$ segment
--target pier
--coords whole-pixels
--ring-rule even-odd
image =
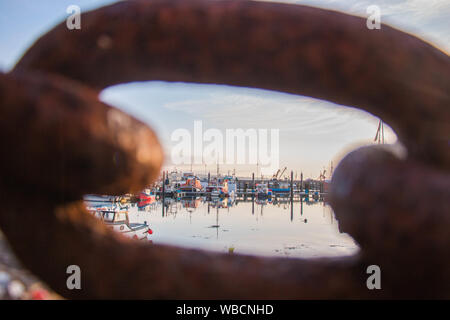
[[[299,199],[308,197],[319,198],[323,198],[328,192],[328,183],[323,179],[317,180],[311,179],[303,180],[303,174],[300,175],[300,179],[294,180],[294,175],[292,170],[290,173],[290,179],[256,178],[254,173],[251,177],[234,177],[232,182],[235,186],[233,196],[239,199],[243,199],[254,196],[262,196],[258,191],[258,185],[266,185],[270,192],[267,196],[277,198]],[[171,180],[169,172],[163,172],[159,187],[153,188],[154,193],[160,198],[167,197],[184,197],[211,196],[212,191],[207,191],[205,187],[200,190],[184,190],[169,188],[168,187],[176,182]],[[229,177],[218,175],[214,176],[210,173],[196,176],[192,173],[193,176],[197,177],[204,185],[211,186],[211,182]],[[229,194],[221,196],[229,196]]]

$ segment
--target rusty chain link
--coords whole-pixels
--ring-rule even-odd
[[[382,298],[431,297],[450,298],[450,207],[449,145],[450,129],[450,61],[448,55],[417,38],[384,25],[377,31],[365,29],[365,19],[331,11],[303,6],[249,1],[165,0],[145,1],[123,1],[83,14],[82,30],[70,31],[62,23],[39,39],[8,74],[0,74],[0,141],[5,151],[2,155],[0,184],[3,207],[0,213],[0,226],[22,263],[65,298]],[[153,131],[137,120],[98,100],[98,91],[115,84],[147,80],[158,80],[224,84],[262,88],[309,96],[368,111],[382,118],[394,129],[409,154],[401,159],[385,148],[365,147],[352,152],[341,161],[332,179],[331,203],[342,230],[349,233],[361,245],[361,251],[353,257],[306,260],[219,254],[160,245],[146,245],[129,240],[109,230],[86,212],[80,198],[85,193],[119,194],[141,189],[157,177],[163,160],[163,152]],[[67,290],[64,269],[71,264],[78,264],[83,271],[82,290]],[[368,290],[366,286],[366,266],[375,263],[383,269],[383,290]],[[23,190],[32,201],[32,205],[22,200]]]

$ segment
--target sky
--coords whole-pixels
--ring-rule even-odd
[[[379,120],[366,112],[307,97],[257,89],[216,85],[208,85],[154,81],[119,85],[105,89],[100,96],[102,100],[136,117],[155,129],[164,147],[166,155],[165,168],[169,170],[176,168],[187,170],[191,167],[171,164],[171,151],[176,143],[170,139],[175,129],[184,128],[192,132],[196,120],[202,120],[204,129],[215,128],[224,132],[228,129],[279,129],[279,166],[299,173],[303,171],[304,177],[317,178],[324,168],[329,172],[330,161],[335,165],[344,154],[357,146],[372,143]],[[293,1],[285,0],[280,2],[302,4],[331,9],[366,17],[366,7],[377,4],[381,10],[381,22],[418,36],[444,51],[450,52],[450,0],[317,0]],[[42,0],[38,1],[24,0],[0,0],[0,70],[6,72],[12,68],[29,46],[40,36],[67,17],[66,8],[73,4],[80,6],[82,13],[115,1],[107,0]],[[221,171],[235,170],[238,175],[246,175],[257,171],[256,165],[221,165]],[[201,173],[208,171],[215,172],[216,166],[193,165],[194,171]],[[385,138],[388,143],[396,142],[395,133],[386,126]]]

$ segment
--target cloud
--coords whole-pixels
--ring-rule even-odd
[[[347,130],[348,123],[352,121],[373,121],[374,117],[363,111],[337,105],[332,103],[311,98],[267,91],[241,88],[230,88],[229,92],[221,90],[207,94],[200,98],[167,103],[163,106],[170,110],[188,114],[194,117],[207,120],[209,124],[220,128],[229,127],[231,123],[233,127],[250,128],[279,128],[284,131],[309,133],[313,131],[317,134],[319,132],[327,133],[338,130]]]
[[[446,0],[344,0],[281,0],[279,1],[269,0],[269,2],[277,2],[292,3],[331,9],[360,16],[367,16],[366,10],[369,5],[377,5],[380,7],[382,16],[380,21],[402,30],[414,34],[435,45],[445,51],[450,52],[450,1]]]
[[[146,82],[118,86],[102,91],[102,99],[134,115],[153,126],[157,131],[166,148],[166,152],[169,156],[173,143],[169,138],[174,129],[184,128],[192,132],[194,120],[203,120],[203,129],[216,128],[224,132],[225,129],[249,128],[260,129],[280,129],[280,165],[292,168],[301,168],[308,177],[316,173],[324,165],[351,146],[371,143],[377,127],[378,119],[363,111],[312,98],[265,90],[219,85],[210,85],[158,82]],[[395,142],[396,135],[386,126],[385,133],[388,142]],[[238,170],[251,172],[254,168],[239,167]]]

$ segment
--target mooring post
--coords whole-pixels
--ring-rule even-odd
[[[254,193],[255,187],[255,175],[256,174],[252,173],[252,195]]]
[[[300,189],[300,196],[303,191],[303,173],[301,172],[300,178],[301,176]]]
[[[165,173],[163,170],[162,185],[162,215],[164,218],[164,213],[165,197]]]
[[[252,215],[254,215],[254,194],[252,194]]]
[[[291,199],[291,214],[290,219],[292,223],[293,220],[293,202]]]
[[[303,199],[301,195],[300,197],[300,209],[301,217],[303,214]]]
[[[291,221],[293,221],[293,210],[294,198],[293,181],[293,172],[291,169],[290,182],[290,197],[291,213]]]
[[[290,186],[290,188],[291,202],[293,199],[293,171],[291,170]]]

